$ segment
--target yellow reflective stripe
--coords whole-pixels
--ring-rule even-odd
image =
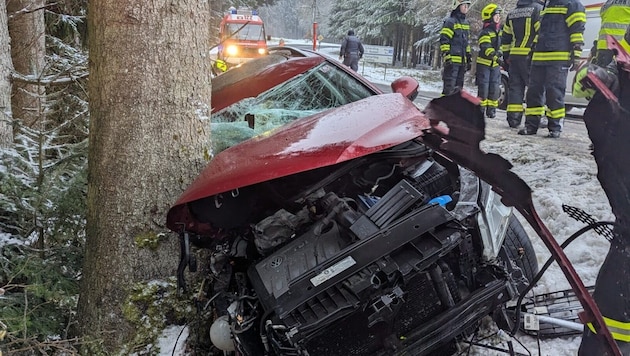
[[[568,27],[570,27],[573,25],[578,22],[586,22],[586,14],[583,12],[575,12],[566,18],[566,22]]]
[[[573,43],[578,43],[582,44],[584,43],[583,34],[581,33],[574,33],[570,35],[570,42]]]
[[[446,43],[448,44],[444,44],[440,45],[440,49],[442,52],[446,52],[450,51],[450,44]]]
[[[484,100],[480,100],[480,106],[487,106],[487,101],[489,100],[485,99]]]
[[[525,110],[525,115],[541,116],[544,114],[545,110],[545,108],[541,106],[542,107],[527,107]]]
[[[452,63],[463,63],[463,60],[461,56],[453,56],[455,55],[451,56],[451,59]]]
[[[485,50],[484,54],[486,57],[490,57],[495,52],[494,48],[489,48]]]
[[[467,45],[466,49],[466,53],[469,54],[471,53],[471,49],[470,45]]]
[[[521,104],[509,104],[508,103],[506,112],[512,112],[521,113],[525,110],[523,110],[523,105]]]
[[[622,47],[626,52],[630,54],[630,44],[624,39],[626,38],[621,38],[623,39],[619,42]]]
[[[500,47],[501,51],[505,54],[508,54],[510,50],[510,45],[508,44],[502,44]]]
[[[527,47],[515,47],[511,49],[511,54],[518,55],[527,55],[530,53],[531,49]]]
[[[540,12],[544,15],[547,14],[567,14],[568,9],[565,7],[548,7],[550,8],[546,8]]]
[[[534,25],[534,28],[536,32],[538,32],[540,28],[540,21],[536,21]]]
[[[565,108],[563,107],[555,110],[551,110],[547,109],[547,116],[552,119],[560,119],[565,117]]]
[[[488,99],[487,98],[486,103],[488,107],[492,107],[494,108],[498,107],[498,100],[494,100]]]
[[[605,323],[611,334],[615,340],[626,342],[630,342],[630,322],[622,322],[605,317],[603,317]],[[595,327],[591,323],[587,323],[588,328],[596,335]]]
[[[449,28],[445,27],[441,30],[440,34],[444,35],[449,38],[452,38],[454,34],[454,31]]]
[[[498,63],[497,63],[491,59],[481,58],[483,57],[478,57],[477,59],[477,63],[480,64],[490,67],[494,67],[498,66]]]
[[[479,40],[479,44],[487,43],[491,43],[491,39],[490,38],[486,36],[481,36]]]
[[[523,39],[519,45],[519,47],[524,47],[528,42],[530,36],[531,18],[527,18],[525,24],[525,30],[524,34]]]
[[[456,29],[469,30],[470,26],[469,24],[465,24],[458,23],[454,24],[453,28]]]
[[[513,33],[510,23],[506,23],[503,28],[503,32],[507,33],[508,34],[513,35]]]
[[[570,58],[569,52],[534,52],[532,59],[534,61],[568,61]]]
[[[580,58],[581,56],[582,51],[580,50],[574,50],[573,53],[573,58]]]

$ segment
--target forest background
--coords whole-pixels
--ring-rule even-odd
[[[442,22],[453,5],[425,0],[353,1],[244,1],[92,0],[0,0],[0,282],[0,350],[10,355],[69,354],[157,354],[153,346],[159,330],[156,325],[193,322],[188,299],[175,297],[175,281],[177,238],[164,227],[165,212],[208,160],[211,83],[209,53],[218,43],[218,24],[227,7],[244,5],[259,9],[266,22],[268,34],[278,37],[309,37],[312,22],[318,22],[321,36],[337,43],[351,27],[368,44],[394,46],[396,66],[416,67],[419,43],[434,43]],[[477,1],[469,12],[474,34],[481,26],[479,11],[487,2]],[[514,1],[499,4],[506,9],[514,7]]]

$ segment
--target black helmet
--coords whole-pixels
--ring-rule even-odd
[[[349,30],[347,34],[350,36],[355,34],[354,30]]]

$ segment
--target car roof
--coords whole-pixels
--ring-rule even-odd
[[[251,60],[212,79],[212,113],[216,112],[247,97],[255,97],[264,92],[327,61],[331,64],[349,73],[377,95],[383,93],[379,89],[357,74],[347,68],[338,64],[317,52],[289,47],[271,47],[269,51],[269,55]]]

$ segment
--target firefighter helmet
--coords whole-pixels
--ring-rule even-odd
[[[487,21],[492,19],[494,15],[499,14],[501,13],[501,9],[497,4],[491,3],[482,8],[481,15],[483,21]]]
[[[453,0],[452,6],[452,10],[456,10],[460,5],[465,4],[469,5],[471,4],[471,0]]]

